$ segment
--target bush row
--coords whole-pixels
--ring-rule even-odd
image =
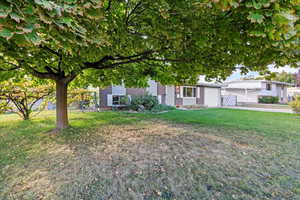
[[[279,103],[279,98],[278,97],[266,96],[262,96],[264,97],[259,97],[259,100],[258,98],[259,103],[272,104]]]
[[[125,104],[128,109],[141,112],[145,111],[158,112],[175,109],[176,108],[171,106],[160,104],[157,98],[157,97],[151,95],[145,94],[147,95],[133,96],[131,99],[131,101],[127,100],[124,99]],[[126,96],[125,98],[127,98]]]

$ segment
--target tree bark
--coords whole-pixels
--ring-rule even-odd
[[[29,120],[30,118],[30,114],[29,113],[25,111],[25,113],[21,115],[23,115],[23,120]]]
[[[56,80],[56,127],[59,131],[60,130],[67,128],[69,124],[68,119],[67,100],[67,94],[68,82],[64,79],[58,79],[60,80]]]

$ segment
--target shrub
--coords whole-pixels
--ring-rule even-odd
[[[159,104],[157,97],[150,95],[142,95],[140,96],[133,96],[131,100],[131,103],[130,108],[137,111],[149,110],[149,111],[153,109],[153,108]]]
[[[294,112],[299,113],[300,113],[300,95],[296,97],[294,101],[290,102],[289,105],[292,109]]]
[[[278,97],[266,96],[262,96],[264,97],[259,97],[259,103],[273,104],[278,103],[279,103],[279,98]]]
[[[162,104],[159,104],[155,106],[151,109],[151,112],[158,112],[171,110],[175,110],[176,108],[175,107]]]
[[[128,96],[122,96],[120,100],[120,104],[123,105],[129,105],[130,104],[130,100]]]

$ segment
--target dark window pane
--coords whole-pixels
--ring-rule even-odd
[[[184,87],[183,90],[183,96],[186,97],[195,97],[196,95],[196,88],[190,87]]]

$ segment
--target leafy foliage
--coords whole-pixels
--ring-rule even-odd
[[[95,68],[101,71],[90,70],[83,77],[103,77],[98,81],[93,78],[83,80],[97,84],[104,84],[119,83],[121,77],[129,85],[145,84],[146,76],[150,76],[163,82],[169,82],[189,80],[194,82],[200,74],[205,74],[209,77],[220,77],[224,78],[234,70],[236,64],[242,64],[246,66],[242,70],[261,69],[273,62],[279,65],[296,64],[299,60],[299,26],[298,22],[299,7],[296,0],[286,1],[256,0],[239,1],[235,0],[205,1],[191,0],[179,1],[157,0],[153,1],[123,0],[119,1],[103,0],[84,1],[70,0],[59,1],[37,0],[12,2],[8,0],[3,0],[0,5],[1,38],[1,52],[6,56],[1,59],[13,58],[15,64],[25,63],[24,69],[34,73],[33,68],[39,72],[48,73],[61,71],[66,76],[74,73],[79,74],[82,70]],[[124,63],[131,67],[121,67]]]
[[[268,80],[283,82],[289,83],[291,84],[295,84],[295,74],[289,73],[282,71],[284,72],[278,73],[279,72],[274,72],[269,75],[265,76],[265,79]]]
[[[69,89],[68,96],[68,105],[70,105],[76,103],[80,104],[85,103],[83,104],[89,105],[91,102],[93,98],[93,97],[90,90],[79,88],[75,88],[70,90]]]
[[[245,73],[250,70],[265,70],[267,65],[275,63],[278,67],[288,64],[296,67],[299,62],[299,15],[300,9],[298,0],[254,0],[239,1],[235,0],[222,0],[216,1],[200,0],[184,0],[180,1],[166,0],[94,0],[90,1],[68,0],[36,0],[20,1],[2,0],[0,4],[0,71],[16,70],[12,73],[6,73],[6,76],[16,76],[22,69],[40,78],[54,80],[63,87],[75,79],[74,84],[102,86],[124,82],[128,86],[146,86],[148,78],[167,84],[193,83],[197,81],[199,75],[204,75],[208,78],[215,78],[224,79],[234,71],[237,64],[241,65],[241,71]]]
[[[289,103],[290,107],[292,108],[294,112],[299,113],[300,113],[300,96],[296,96],[295,100]]]
[[[157,97],[150,95],[146,94],[148,95],[133,96],[131,100],[130,107],[132,109],[138,111],[142,111],[146,110],[150,111],[159,104]]]
[[[53,85],[39,85],[33,80],[27,79],[24,81],[19,81],[11,80],[0,83],[0,112],[12,112],[16,113],[25,120],[29,120],[33,111],[40,111],[44,110],[47,104],[50,100],[51,95],[54,91]]]
[[[279,102],[279,98],[278,97],[268,96],[261,96],[263,97],[259,97],[258,102],[259,100],[259,103],[274,104],[278,103]]]

